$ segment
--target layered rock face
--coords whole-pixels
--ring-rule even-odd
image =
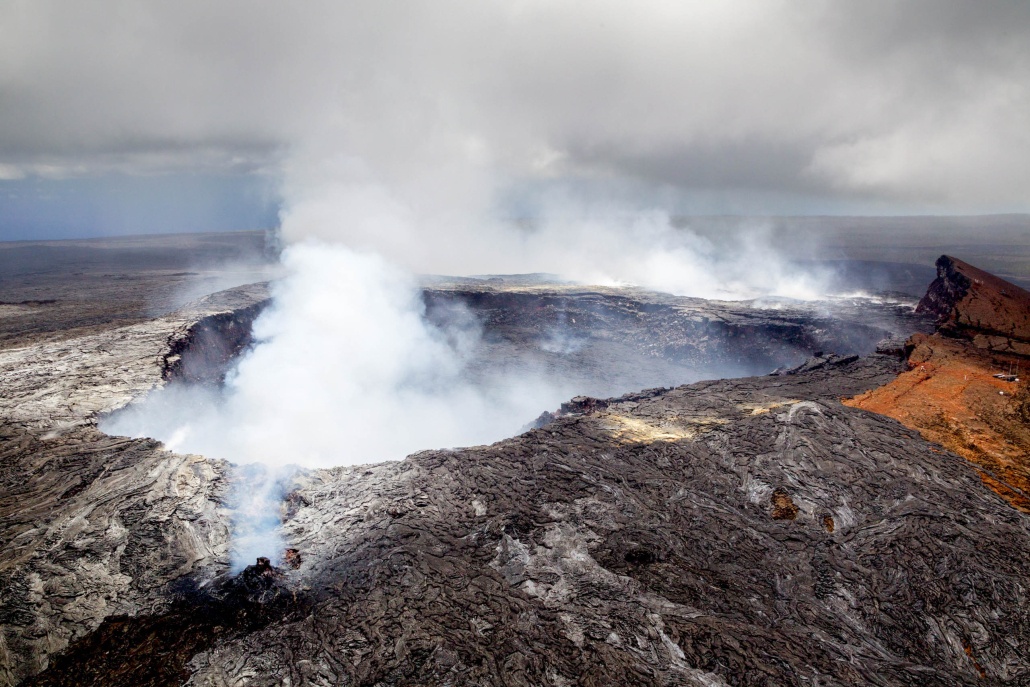
[[[458,280],[448,283],[434,282],[422,290],[429,321],[447,321],[457,307],[469,312],[482,326],[483,339],[470,366],[472,374],[535,366],[566,386],[570,394],[609,396],[645,388],[730,376],[762,375],[777,367],[798,365],[817,352],[832,351],[842,354],[871,354],[883,338],[932,328],[927,318],[914,314],[906,303],[840,300],[815,304],[794,302],[758,303],[709,301],[639,290],[574,285],[509,283],[486,280]]]
[[[1030,356],[1030,292],[955,258],[945,255],[937,259],[937,277],[917,307],[919,311],[931,313],[937,317],[938,328],[941,333],[972,339],[977,347],[996,352]]]

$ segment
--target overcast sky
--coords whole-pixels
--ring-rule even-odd
[[[249,227],[274,223],[279,193],[287,200],[319,185],[323,173],[376,181],[419,212],[486,203],[507,213],[534,213],[540,198],[562,195],[618,197],[630,205],[661,205],[675,213],[848,214],[1027,212],[1030,198],[1030,2],[867,2],[516,0],[352,1],[178,0],[174,2],[7,0],[0,4],[0,239]]]

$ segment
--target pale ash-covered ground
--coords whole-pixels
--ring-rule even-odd
[[[163,451],[157,442],[110,437],[95,429],[96,416],[118,408],[162,383],[170,343],[186,335],[197,319],[246,307],[268,296],[259,285],[205,298],[189,307],[143,323],[111,328],[101,332],[0,351],[0,517],[4,523],[0,536],[0,672],[0,684],[10,684],[47,666],[48,656],[65,648],[71,640],[92,630],[106,615],[138,612],[161,604],[160,584],[222,562],[227,557],[228,521],[224,508],[223,465],[198,456],[182,456]]]
[[[100,332],[77,337],[0,350],[0,418],[29,427],[57,432],[63,429],[93,423],[98,415],[121,407],[165,382],[162,377],[171,341],[185,337],[198,320],[216,314],[233,312],[267,300],[269,294],[264,284],[238,288],[201,299],[172,313],[137,324],[107,328]]]
[[[0,428],[0,684],[225,685],[626,684],[1023,684],[1030,677],[1027,551],[1030,523],[986,488],[962,460],[923,441],[893,421],[842,406],[838,399],[892,379],[899,365],[894,358],[818,358],[796,374],[707,382],[603,402],[580,400],[544,427],[488,447],[420,453],[398,463],[311,472],[298,476],[281,505],[287,544],[301,551],[301,567],[269,580],[226,577],[230,516],[225,506],[232,476],[223,462],[166,452],[154,441],[107,437],[92,426],[98,412],[117,408],[176,370],[217,376],[224,361],[175,342],[203,348],[198,319],[212,332],[237,332],[225,310],[253,312],[265,293],[258,287],[212,298],[184,311],[137,322],[0,350],[2,421]],[[662,309],[660,299],[556,291],[468,289],[437,288],[448,299],[458,295],[485,319],[491,350],[510,351],[537,339],[554,319],[581,312],[594,326],[576,333],[605,356],[665,342],[666,363],[688,370],[725,339],[756,342],[736,351],[807,357],[813,346],[871,336],[882,327],[832,329],[832,318],[766,312],[757,318],[714,305],[705,312]],[[697,317],[738,325],[704,330],[710,337],[697,346]],[[566,369],[589,376],[589,365],[573,361]],[[651,340],[615,340],[648,331]],[[533,319],[517,315],[529,303]]]

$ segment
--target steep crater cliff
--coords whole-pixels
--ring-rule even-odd
[[[270,303],[268,298],[256,303],[227,312],[213,314],[202,318],[183,332],[178,332],[170,338],[167,351],[162,358],[162,377],[165,381],[190,384],[222,384],[235,361],[253,342],[252,329],[254,322]]]

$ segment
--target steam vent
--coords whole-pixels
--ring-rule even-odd
[[[463,307],[484,323],[483,368],[523,354],[561,317],[590,360],[639,359],[634,369],[680,374],[732,365],[748,376],[604,396],[568,395],[522,433],[490,445],[418,452],[400,461],[295,472],[271,505],[282,538],[236,569],[230,567],[237,472],[224,460],[168,451],[159,441],[104,434],[96,421],[162,383],[218,388],[235,356],[251,346],[251,325],[269,303],[265,284],[239,287],[129,322],[98,316],[88,327],[52,309],[46,337],[26,331],[0,358],[0,685],[395,685],[1017,685],[1030,681],[1030,418],[1027,292],[951,257],[941,257],[936,280],[918,308],[872,303],[832,312],[795,306],[767,309],[629,290],[478,280],[427,283],[421,288],[428,318]],[[556,373],[601,386],[610,376],[574,351],[532,348]]]

